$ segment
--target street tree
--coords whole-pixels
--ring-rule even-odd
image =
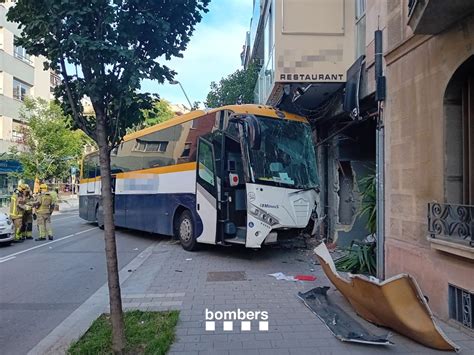
[[[152,108],[143,110],[143,121],[139,122],[132,126],[127,128],[127,133],[131,133],[147,127],[149,127],[166,121],[174,117],[174,113],[171,108],[170,103],[166,100],[160,98],[155,100],[152,104]]]
[[[74,120],[75,124],[98,144],[101,175],[101,199],[103,208],[105,244],[112,330],[112,350],[117,354],[124,353],[124,329],[114,227],[110,169],[110,153],[122,138],[127,128],[143,120],[143,110],[152,108],[152,95],[140,92],[140,84],[143,79],[155,80],[161,83],[173,79],[175,72],[161,62],[175,56],[181,58],[197,23],[201,20],[210,0],[185,0],[175,1],[153,0],[18,0],[6,15],[9,21],[18,23],[22,35],[15,41],[17,45],[24,47],[30,55],[44,55],[49,60],[44,66],[60,73],[63,82],[55,89],[55,95],[62,100],[64,108]],[[94,115],[84,115],[81,98],[88,96],[94,109]]]
[[[232,105],[238,103],[254,103],[254,91],[258,76],[258,67],[255,63],[251,63],[246,69],[241,69],[221,79],[218,83],[214,82],[211,82],[210,91],[207,96],[205,103],[207,107],[219,107],[225,105]]]
[[[85,136],[83,132],[79,130],[72,130],[68,118],[64,114],[60,106],[53,102],[49,102],[43,99],[35,99],[27,97],[24,102],[24,106],[20,109],[20,118],[29,124],[22,129],[22,148],[19,149],[15,146],[10,149],[10,153],[20,162],[23,168],[21,172],[15,174],[20,178],[33,180],[37,178],[41,180],[53,178],[63,178],[69,176],[71,166],[76,164],[81,155],[83,146],[85,142]]]

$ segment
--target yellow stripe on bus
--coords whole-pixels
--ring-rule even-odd
[[[121,173],[113,174],[117,179],[135,178],[139,178],[146,174],[162,174],[178,172],[191,171],[196,170],[197,165],[196,162],[192,162],[188,163],[185,163],[168,166],[152,168]],[[96,177],[94,178],[85,178],[80,180],[80,184],[99,181],[101,177]]]
[[[140,178],[144,174],[164,174],[169,173],[189,171],[196,170],[196,162],[191,162],[189,163],[185,163],[167,166],[161,167],[152,168],[121,173],[116,174],[117,179],[134,178]]]
[[[229,105],[207,111],[201,110],[195,110],[180,116],[177,116],[171,119],[153,126],[149,127],[125,136],[122,141],[126,142],[170,127],[177,125],[199,118],[211,113],[215,113],[224,110],[228,110],[236,114],[248,114],[264,116],[270,118],[281,118],[293,121],[296,121],[304,123],[309,123],[304,117],[294,114],[277,110],[270,106],[250,104],[245,104],[243,105]]]

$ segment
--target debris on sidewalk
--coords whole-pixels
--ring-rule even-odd
[[[350,316],[336,304],[332,303],[327,294],[329,287],[317,287],[305,293],[298,293],[298,296],[309,309],[325,324],[335,337],[344,342],[351,342],[375,345],[392,345],[393,343],[389,341],[389,333],[379,336],[372,334]]]
[[[184,260],[188,261],[192,261],[192,258],[187,258]]]
[[[268,275],[273,277],[277,279],[278,280],[295,281],[297,281],[294,276],[290,276],[286,275],[285,274],[281,272],[276,272],[278,273],[268,274]]]
[[[459,351],[459,347],[449,339],[435,322],[433,315],[415,279],[407,274],[396,275],[382,282],[377,279],[359,275],[349,275],[349,279],[343,278],[336,270],[334,262],[325,244],[321,243],[314,250],[327,277],[345,297],[360,316],[372,323],[392,329],[426,346],[441,350]]]
[[[297,280],[302,281],[315,281],[316,279],[316,277],[312,275],[302,275],[300,274],[293,277]]]
[[[278,280],[293,281],[315,281],[316,277],[312,275],[305,275],[299,274],[295,276],[287,275],[281,272],[276,272],[278,273],[269,274],[267,275],[274,277]]]

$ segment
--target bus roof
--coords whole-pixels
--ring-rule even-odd
[[[282,118],[307,123],[307,121],[304,117],[289,113],[277,110],[270,106],[251,104],[245,104],[243,105],[229,105],[213,109],[205,110],[195,110],[180,116],[177,116],[169,120],[127,135],[123,139],[125,142],[157,131],[201,117],[207,114],[227,110],[237,114],[249,114],[258,115],[275,118]],[[285,117],[280,117],[282,112]]]

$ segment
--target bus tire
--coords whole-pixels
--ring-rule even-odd
[[[193,251],[197,250],[199,245],[194,236],[194,223],[191,214],[188,210],[184,210],[181,214],[178,220],[177,227],[177,235],[183,248],[188,251]]]

